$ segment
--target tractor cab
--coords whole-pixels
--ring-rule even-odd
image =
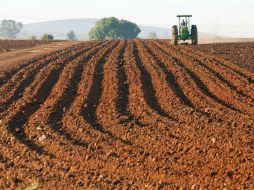
[[[175,24],[172,28],[172,43],[173,45],[177,45],[179,40],[185,41],[190,39],[192,42],[192,44],[196,45],[198,42],[198,36],[197,29],[196,25],[191,25],[190,22],[190,17],[191,19],[192,15],[177,15],[179,22],[178,26],[176,25]]]
[[[180,15],[176,16],[179,18],[179,29],[180,39],[182,39],[184,41],[188,39],[190,34],[190,19],[191,15]]]

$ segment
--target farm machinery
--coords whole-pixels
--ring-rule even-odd
[[[187,40],[191,40],[191,41],[193,45],[197,45],[198,43],[198,33],[197,26],[195,25],[191,25],[190,22],[190,18],[193,16],[191,15],[177,15],[177,16],[179,20],[179,25],[173,25],[172,28],[172,32],[171,41],[173,45],[178,45],[178,41],[181,40],[185,42]]]

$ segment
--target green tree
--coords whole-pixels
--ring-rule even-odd
[[[76,34],[75,34],[73,30],[71,30],[68,34],[67,32],[67,36],[68,40],[77,40]]]
[[[158,37],[156,33],[157,32],[151,32],[148,34],[148,38],[153,39],[157,39]]]
[[[136,38],[141,31],[139,27],[134,23],[124,20],[120,20],[119,23],[119,37],[122,38]]]
[[[2,20],[0,24],[0,35],[8,38],[15,38],[20,31],[23,27],[23,24],[21,22],[17,22],[14,20]]]
[[[109,38],[114,38],[112,39],[121,38],[136,38],[141,31],[137,25],[128,21],[124,20],[118,20],[118,19],[114,17],[109,17],[111,18],[104,18],[96,22],[96,24],[94,28],[93,27],[89,33],[89,35],[90,39],[94,39],[99,40]]]
[[[45,33],[42,37],[41,39],[44,40],[48,41],[52,41],[54,38],[54,36],[50,34]]]
[[[94,28],[93,27],[89,33],[89,35],[90,39],[104,39],[108,37],[115,38],[117,37],[118,32],[119,20],[113,17],[109,17],[111,18],[104,18],[96,22],[96,24]]]

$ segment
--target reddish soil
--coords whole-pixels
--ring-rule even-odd
[[[217,56],[223,57],[223,58],[231,61],[235,63],[241,67],[245,68],[253,72],[254,72],[254,43],[249,43],[245,42],[247,43],[229,43],[219,44],[221,43],[215,44],[210,44],[202,45],[195,47],[199,50],[201,50],[204,52],[209,52],[214,55]]]
[[[5,70],[1,79],[0,92],[0,189],[24,189],[28,187],[35,189],[254,189],[254,183],[254,128],[254,74],[238,66],[230,60],[205,52],[203,47],[183,46],[172,47],[167,41],[151,40],[113,40],[85,42],[29,60],[20,67]]]
[[[20,49],[33,47],[38,45],[50,43],[49,41],[37,40],[0,40],[0,52],[3,51],[9,51],[15,49]]]

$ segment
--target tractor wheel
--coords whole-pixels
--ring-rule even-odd
[[[196,25],[192,25],[191,28],[192,43],[193,45],[197,45],[198,43],[198,35],[197,26]]]
[[[178,43],[178,30],[176,25],[172,26],[172,28],[171,41],[172,45],[177,45]]]

